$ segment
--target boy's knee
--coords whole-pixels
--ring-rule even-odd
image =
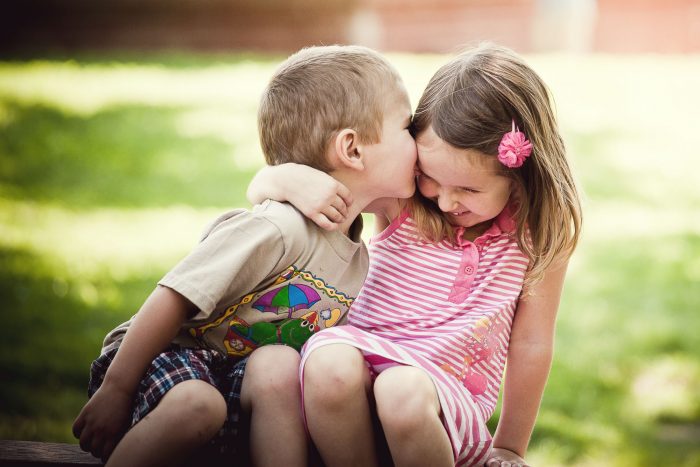
[[[338,403],[342,404],[348,397],[363,389],[368,382],[368,371],[361,352],[356,348],[342,344],[340,345],[328,345],[314,351],[307,358],[304,369],[304,398],[313,398],[315,402],[330,405]]]
[[[291,347],[280,345],[269,345],[255,350],[251,355],[246,365],[242,387],[241,400],[244,408],[249,407],[253,399],[268,394],[274,397],[279,397],[284,394],[294,394],[294,388],[299,387],[299,370],[300,356],[298,352]]]
[[[167,411],[173,425],[183,430],[190,430],[196,436],[204,435],[208,438],[216,434],[225,421],[227,414],[226,402],[218,389],[206,382],[199,380],[190,380],[175,385],[163,398],[159,405],[161,409]]]
[[[378,416],[385,430],[390,430],[397,434],[403,433],[408,434],[420,428],[425,422],[426,417],[439,415],[439,403],[436,391],[432,382],[427,374],[421,370],[409,367],[396,367],[384,371],[376,378],[373,388],[377,409]]]

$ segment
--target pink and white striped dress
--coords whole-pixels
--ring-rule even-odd
[[[458,231],[459,245],[453,245],[446,240],[435,245],[420,240],[414,221],[405,212],[370,242],[370,267],[364,286],[349,311],[348,325],[329,328],[311,338],[303,349],[301,372],[309,354],[321,346],[336,343],[352,345],[362,351],[369,366],[376,374],[397,363],[422,368],[430,375],[436,387],[441,405],[443,422],[452,444],[456,465],[471,465],[483,462],[491,447],[491,437],[485,424],[495,409],[503,373],[513,318],[528,264],[526,256],[521,252],[513,234],[515,225],[506,208],[493,222],[492,226],[472,243],[463,239]]]

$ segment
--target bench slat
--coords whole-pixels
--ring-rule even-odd
[[[0,440],[0,466],[51,467],[86,466],[102,466],[101,461],[90,454],[82,451],[78,445],[57,443],[11,440]]]

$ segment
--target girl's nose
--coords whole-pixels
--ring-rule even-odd
[[[438,197],[438,205],[443,212],[451,212],[457,210],[458,204],[450,195],[443,190]]]

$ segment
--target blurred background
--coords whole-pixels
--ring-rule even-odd
[[[541,466],[700,466],[700,151],[697,141],[700,119],[700,4],[690,0],[432,0],[169,0],[29,0],[3,2],[0,8],[0,299],[0,438],[74,442],[69,426],[85,401],[89,364],[98,355],[103,335],[136,311],[160,277],[193,247],[207,221],[225,209],[249,206],[243,194],[253,173],[263,165],[256,134],[257,97],[277,64],[293,51],[308,44],[359,43],[384,51],[404,76],[414,106],[431,74],[462,46],[489,39],[520,51],[551,87],[573,165],[585,193],[585,231],[570,269],[559,314],[556,356],[530,449],[529,460]]]

